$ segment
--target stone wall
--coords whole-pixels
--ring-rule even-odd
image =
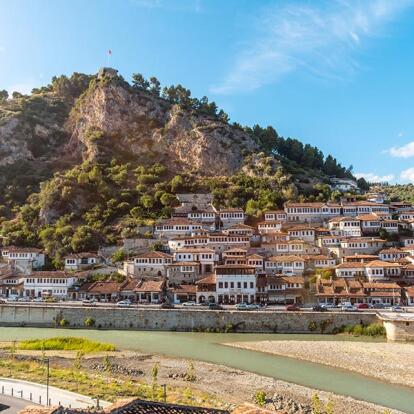
[[[401,321],[393,320],[383,320],[383,324],[386,330],[387,334],[387,339],[393,341],[411,342],[414,341],[414,320],[409,321],[399,320]]]
[[[150,308],[129,309],[90,307],[67,307],[48,305],[41,306],[15,305],[0,305],[0,326],[19,326],[52,327],[58,325],[62,318],[69,322],[69,327],[85,327],[85,318],[93,318],[95,327],[109,329],[123,329],[173,331],[214,330],[242,332],[318,333],[322,331],[329,333],[342,325],[361,323],[368,324],[378,321],[376,314],[363,312],[346,313],[322,312],[281,312],[259,311],[234,311],[180,310],[176,309],[168,310]]]

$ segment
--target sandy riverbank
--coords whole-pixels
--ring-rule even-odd
[[[414,365],[408,361],[414,361],[414,345],[402,343],[385,343],[334,341],[262,341],[258,342],[228,343],[227,346],[237,347],[314,362],[334,367],[338,367],[389,382],[414,387]]]
[[[141,380],[151,383],[152,377],[151,371],[155,363],[159,363],[159,372],[158,377],[159,383],[179,387],[196,389],[214,396],[218,399],[229,404],[229,409],[245,402],[251,402],[256,391],[264,390],[269,398],[281,396],[289,402],[300,404],[304,407],[309,406],[313,395],[317,393],[324,402],[333,401],[335,414],[383,414],[387,409],[372,404],[333,394],[289,383],[243,371],[209,363],[194,361],[194,367],[197,379],[193,382],[189,382],[184,379],[190,363],[186,360],[128,351],[122,352],[111,354],[111,363],[118,368],[114,375],[118,374],[136,376]],[[46,352],[47,356],[51,358],[51,363],[56,366],[69,367],[73,366],[74,353],[70,352],[65,352],[58,355]],[[84,369],[100,371],[102,362],[101,356],[88,355],[82,365]],[[295,413],[299,414],[308,413],[307,409],[294,411],[290,409],[277,411],[278,413]],[[19,350],[19,358],[32,358],[34,354]],[[268,403],[267,408],[273,409],[273,403]],[[390,413],[396,414],[401,412],[391,410]]]

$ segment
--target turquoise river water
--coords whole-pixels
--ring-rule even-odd
[[[407,413],[414,414],[414,389],[407,387],[391,384],[348,371],[319,364],[247,350],[226,347],[221,343],[267,340],[357,340],[351,337],[343,337],[324,335],[262,334],[226,334],[132,331],[90,330],[79,330],[44,328],[28,328],[0,327],[0,341],[6,341],[59,336],[80,336],[99,341],[111,342],[121,349],[126,349],[158,354],[173,357],[185,358],[209,362],[243,370],[309,387],[349,396],[358,399],[397,409]],[[407,364],[414,363],[414,361],[407,361]]]

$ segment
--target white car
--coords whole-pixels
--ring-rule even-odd
[[[117,302],[117,306],[120,307],[129,307],[131,306],[131,302],[128,300],[125,300]]]
[[[185,302],[181,305],[185,307],[196,306],[196,302],[194,301],[187,301],[189,302]]]
[[[350,303],[345,303],[341,306],[341,310],[346,312],[350,312],[355,311],[358,309]]]
[[[96,305],[96,304],[95,300],[91,299],[86,299],[82,301],[82,305],[85,306],[91,306],[95,307]]]
[[[40,303],[44,302],[44,299],[41,297],[37,297],[31,300],[33,301],[31,302]]]

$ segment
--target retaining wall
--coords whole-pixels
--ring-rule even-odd
[[[151,308],[129,309],[89,307],[81,307],[77,308],[48,305],[43,306],[15,305],[0,305],[0,326],[16,326],[55,327],[63,317],[69,323],[69,327],[85,327],[85,318],[93,318],[95,328],[172,331],[185,331],[215,329],[245,332],[316,333],[323,331],[328,333],[343,325],[361,323],[367,324],[379,321],[375,313],[357,312],[342,313],[338,312],[281,312],[259,311],[241,311],[225,310],[221,311],[199,310],[157,309]]]

